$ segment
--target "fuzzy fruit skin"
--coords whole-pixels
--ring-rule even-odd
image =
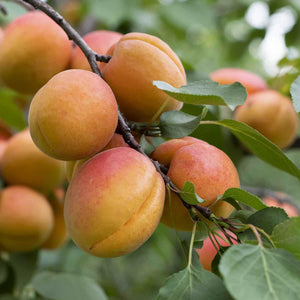
[[[179,87],[186,84],[186,77],[184,69],[179,58],[168,45],[156,37],[142,33],[130,33],[123,36],[108,53],[113,56],[103,69],[103,75],[115,94],[121,111],[128,120],[140,122],[151,122],[162,106],[165,106],[161,112],[172,110],[178,110],[182,107],[182,103],[165,94],[164,92],[153,86],[152,81],[157,80],[165,81],[175,87]]]
[[[52,210],[46,198],[41,194],[29,188],[22,186],[10,186],[3,189],[0,193],[0,245],[7,251],[25,252],[33,250],[40,246],[48,237],[53,227],[54,221]]]
[[[176,186],[181,189],[186,181],[190,181],[194,183],[196,192],[200,197],[207,201],[201,206],[209,207],[214,214],[218,216],[227,217],[233,211],[233,207],[228,203],[223,201],[215,202],[218,196],[223,194],[229,188],[240,186],[238,174],[236,169],[229,157],[222,151],[215,147],[201,140],[196,141],[189,139],[177,139],[168,141],[158,146],[151,156],[160,162],[160,157],[165,159],[169,153],[170,165],[168,175]],[[170,227],[185,231],[191,231],[193,227],[193,223],[186,208],[185,208],[180,199],[175,193],[171,192],[171,201],[172,217],[170,211],[170,205],[168,196],[166,194],[165,206],[161,222]]]
[[[108,51],[113,45],[119,41],[123,34],[112,31],[100,30],[98,31],[94,31],[89,33],[83,37],[84,40],[92,50],[101,55],[106,55]],[[86,57],[78,46],[76,46],[73,51],[71,61],[71,68],[76,69],[81,69],[91,71],[91,68]],[[101,69],[105,64],[102,65],[99,61],[98,64]]]
[[[199,255],[199,259],[203,268],[206,270],[211,271],[212,263],[214,258],[217,254],[217,250],[216,249],[212,243],[209,237],[208,237],[203,241],[203,245],[201,249],[196,249]],[[216,235],[216,237],[221,246],[226,247],[230,246],[230,244],[229,244],[222,239]],[[224,235],[221,231],[217,231],[217,233],[221,236],[226,239]],[[237,242],[233,241],[233,244],[237,244]]]
[[[48,192],[62,183],[65,178],[63,162],[50,157],[39,150],[32,140],[28,128],[11,137],[9,140],[4,151],[1,164],[3,177],[6,182],[10,184],[25,185],[43,192]]]
[[[280,148],[288,147],[294,140],[297,134],[298,126],[298,117],[291,100],[278,92],[273,90],[266,90],[249,96],[246,102],[242,105],[238,107],[235,113],[234,118],[238,121],[245,123],[259,132]]]
[[[76,160],[88,157],[93,155],[100,151],[111,139],[115,131],[118,120],[118,110],[116,101],[112,91],[105,81],[95,74],[89,71],[73,69],[62,72],[56,75],[43,87],[38,92],[34,97],[31,103],[29,114],[29,125],[32,138],[36,145],[45,153],[57,159],[66,160]]]
[[[131,148],[119,147],[98,154],[85,163],[73,177],[68,188],[65,201],[65,221],[70,236],[78,246],[90,254],[101,257],[112,257],[124,255],[135,250],[148,239],[158,225],[162,213],[165,194],[165,189],[163,180],[157,172],[149,159]]]
[[[222,85],[225,84],[231,84],[235,82],[240,82],[246,89],[248,95],[267,89],[267,84],[264,79],[259,76],[256,74],[247,70],[240,69],[234,68],[225,68],[214,71],[210,75],[211,80],[218,82]]]
[[[73,161],[66,161],[65,164],[65,168],[66,174],[68,181],[72,181],[71,180],[73,176],[81,166],[82,165],[88,160],[92,157],[90,157],[79,160]],[[122,135],[116,133],[115,132],[113,136],[107,145],[99,152],[102,152],[113,148],[120,147],[129,147],[129,146],[124,140],[122,136]]]
[[[9,87],[21,93],[28,94],[33,94],[47,82],[52,77],[56,74],[66,69],[69,63],[71,55],[71,44],[65,32],[50,18],[42,12],[35,11],[29,12],[21,16],[8,25],[5,31],[5,35],[2,42],[0,50],[0,76],[5,84]]]
[[[41,248],[45,249],[49,249],[51,250],[56,249],[62,246],[66,242],[68,237],[64,219],[64,199],[65,193],[63,189],[56,189],[54,192],[54,197],[48,198],[48,200],[52,209],[54,217],[54,225],[52,230],[48,238],[41,246]]]

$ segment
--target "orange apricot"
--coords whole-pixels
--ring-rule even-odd
[[[33,250],[39,247],[48,237],[53,227],[54,222],[52,210],[46,198],[41,194],[27,187],[21,186],[10,186],[3,189],[0,193],[0,245],[7,251],[13,251],[20,252]]]
[[[8,141],[3,154],[1,166],[2,168],[2,174],[5,181],[10,184],[16,184],[25,185],[43,192],[48,192],[62,183],[65,178],[63,162],[52,158],[40,151],[32,140],[28,129],[16,134]]]
[[[88,157],[83,159],[74,161],[66,161],[65,163],[65,167],[66,175],[69,182],[71,180],[73,176],[77,171],[85,162],[91,158],[92,157]],[[100,152],[102,152],[113,148],[120,147],[129,147],[129,146],[124,140],[122,136],[122,135],[115,133],[114,134],[112,138],[109,142]]]
[[[42,88],[38,92],[34,97],[31,103],[29,114],[29,125],[32,138],[36,145],[44,152],[50,156],[63,160],[76,160],[88,157],[93,155],[100,151],[111,139],[115,131],[118,120],[118,110],[116,101],[112,91],[105,81],[95,74],[89,71],[72,69],[60,73],[56,75]]]
[[[265,203],[267,205],[271,207],[278,207],[284,209],[289,217],[293,217],[298,216],[300,215],[300,212],[298,208],[290,203],[289,202],[279,201],[275,198],[270,196],[267,196],[263,198],[263,200]]]
[[[80,167],[72,179],[68,188],[65,201],[65,221],[70,236],[78,246],[90,254],[101,257],[112,257],[124,255],[135,250],[149,238],[157,226],[162,213],[165,194],[164,181],[147,157],[128,147],[118,147],[100,153],[93,157]]]
[[[245,103],[237,108],[234,117],[236,120],[244,123],[255,129],[280,148],[284,148],[289,146],[293,142],[296,137],[298,128],[298,116],[294,108],[292,101],[287,97],[274,90],[267,90],[250,95]]]
[[[182,103],[176,100],[157,88],[153,86],[153,80],[159,80],[164,81],[175,87],[179,87],[186,84],[186,77],[184,69],[179,58],[168,45],[158,38],[154,36],[143,33],[130,33],[123,36],[110,50],[107,54],[112,54],[112,58],[103,69],[103,74],[104,78],[111,87],[115,95],[121,111],[128,120],[140,122],[148,122],[155,121],[163,111],[178,110],[182,107]]]
[[[119,41],[123,34],[117,32],[104,30],[100,30],[98,31],[94,31],[89,33],[83,37],[84,40],[92,50],[101,55],[106,55],[108,51],[115,43]],[[76,69],[80,69],[87,70],[91,71],[91,68],[86,57],[78,46],[76,46],[73,51],[71,61],[71,68]],[[102,64],[98,61],[98,65],[102,68]]]
[[[71,45],[67,36],[63,29],[44,13],[36,11],[32,11],[21,16],[9,24],[5,31],[5,34],[0,47],[0,77],[7,86],[21,93],[28,94],[33,94],[47,82],[51,77],[67,68],[71,55]]]
[[[225,69],[220,69],[213,72],[210,75],[211,80],[215,81],[222,85],[225,84],[231,84],[235,82],[239,82],[245,87],[248,94],[249,95],[254,93],[260,91],[267,89],[267,84],[264,79],[259,76],[256,74],[247,70],[240,69],[234,68],[223,68]]]
[[[222,195],[228,188],[236,187],[240,186],[238,174],[234,165],[230,159],[224,152],[213,146],[201,140],[188,138],[184,139],[177,139],[168,141],[158,146],[150,156],[160,162],[164,161],[169,167],[168,175],[174,184],[181,189],[186,181],[190,181],[194,184],[196,192],[205,202],[200,205],[210,208],[213,213],[217,216],[228,217],[234,208],[228,203],[223,201],[217,201],[218,196]],[[161,222],[170,227],[174,227],[179,230],[190,231],[193,227],[193,222],[190,217],[187,209],[185,208],[180,199],[174,192],[171,192],[171,200],[166,196],[164,211]]]
[[[208,237],[203,241],[203,245],[201,249],[196,249],[199,255],[199,259],[203,268],[206,270],[211,271],[212,263],[214,259],[218,252],[214,245],[209,237]],[[217,232],[222,238],[221,238],[217,235],[215,235],[216,238],[221,246],[226,247],[230,246],[230,245],[226,240],[225,236],[224,235],[221,231],[217,231]],[[237,244],[237,242],[233,241],[233,244]],[[216,247],[219,248],[217,244],[215,242]],[[222,239],[223,237],[225,241]]]

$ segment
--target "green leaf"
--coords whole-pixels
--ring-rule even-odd
[[[226,290],[221,279],[212,273],[203,269],[200,265],[200,263],[196,266],[192,265],[186,268],[181,271],[170,276],[166,281],[163,287],[159,291],[159,293],[156,299],[159,300],[187,300],[185,299],[194,300],[204,299],[215,300],[228,300],[232,299]]]
[[[287,214],[286,213],[283,209],[274,207],[268,207],[266,208],[261,210],[253,214],[247,219],[247,223],[252,224],[264,230],[267,234],[271,234],[275,226],[287,220],[288,218]]]
[[[257,210],[260,210],[267,207],[267,206],[261,199],[256,196],[241,189],[237,188],[230,188],[225,191],[225,192],[222,197],[221,200],[225,200],[227,198],[231,198],[237,201],[253,208]]]
[[[299,259],[300,259],[300,217],[294,217],[276,226],[275,227],[272,233],[271,237],[276,247],[285,249],[285,250],[289,251],[293,254]]]
[[[204,200],[198,196],[195,190],[195,187],[193,183],[189,181],[186,181],[184,184],[180,193],[180,195],[185,202],[192,205],[196,205],[200,203],[204,203],[206,201]]]
[[[232,84],[228,85],[220,85],[216,82],[206,79],[195,82],[193,82],[179,88],[175,88],[169,84],[165,82],[161,81],[153,81],[153,85],[160,89],[164,91],[169,95],[174,98],[185,103],[191,104],[204,105],[228,105],[232,109],[239,105],[243,104],[247,98],[247,94],[245,89],[240,83],[236,82]]]
[[[294,106],[297,113],[299,113],[300,111],[300,77],[299,75],[293,83],[292,83],[290,91]]]
[[[0,260],[0,284],[4,282],[6,280],[8,273],[7,266],[6,262],[5,262],[2,260]]]
[[[251,300],[255,299],[274,300],[295,300],[300,299],[300,262],[290,253],[282,249],[266,249],[259,246],[247,245],[238,245],[230,247],[222,257],[220,262],[219,269],[224,279],[225,285],[235,300]]]
[[[24,118],[24,116],[22,110],[17,106],[13,100],[16,95],[15,92],[13,92],[9,90],[4,89],[0,89],[0,119],[1,119],[10,126],[18,130],[21,130],[25,128],[27,124]]]
[[[150,143],[146,138],[144,134],[141,137],[140,141],[140,145],[145,153],[148,155],[154,151],[155,147],[155,146]]]
[[[46,271],[38,274],[32,279],[32,284],[36,291],[44,297],[48,299],[59,300],[96,300],[106,300],[107,298],[100,286],[93,280],[87,277],[72,274],[47,272]]]
[[[191,134],[199,125],[202,118],[202,114],[195,116],[179,111],[169,111],[161,114],[159,126],[161,130],[162,136],[168,138],[179,138],[187,136]]]
[[[16,280],[15,287],[17,290],[21,291],[24,287],[31,279],[35,271],[36,271],[38,259],[38,253],[39,252],[35,251],[34,252],[20,253],[11,253],[9,259],[9,261],[15,273]]]
[[[300,180],[300,169],[275,145],[267,139],[256,130],[245,124],[234,120],[227,119],[220,121],[208,121],[212,124],[216,124],[224,127],[229,129],[246,147],[258,157],[264,161],[283,171],[284,171],[296,177]]]

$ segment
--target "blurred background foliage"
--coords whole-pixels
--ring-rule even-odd
[[[266,78],[271,87],[275,88],[288,95],[291,83],[299,75],[300,63],[299,55],[300,47],[300,0],[267,0],[263,1],[245,0],[111,0],[49,0],[48,3],[54,7],[83,35],[90,31],[98,29],[114,30],[123,33],[135,31],[148,33],[158,36],[170,45],[180,57],[186,69],[189,82],[208,77],[210,72],[223,67],[235,67],[250,70]],[[70,241],[63,249],[52,251],[40,251],[36,264],[39,271],[43,270],[81,274],[92,278],[100,284],[110,299],[153,299],[167,277],[183,268],[185,264],[184,252],[174,231],[160,225],[148,242],[135,252],[124,257],[109,259],[101,259],[93,257],[80,250]],[[242,185],[265,188],[278,191],[283,191],[293,198],[294,202],[300,204],[300,189],[298,181],[290,176],[267,165],[247,152],[229,132],[216,126],[198,128],[192,135],[206,140],[224,150],[231,157],[238,167]],[[26,126],[28,102],[24,97],[1,87],[0,116],[15,132]],[[9,283],[20,279],[27,284],[32,276],[31,272],[23,273],[7,268],[9,275],[4,283],[0,280],[0,292],[10,293],[14,285]],[[26,11],[20,4],[12,1],[2,1],[8,12],[8,16],[0,15],[0,24],[3,26]],[[231,117],[231,112],[226,108],[215,108],[210,108],[206,118],[211,120]],[[300,167],[299,139],[287,155]],[[188,113],[197,115],[202,108],[191,105],[185,105],[183,110]],[[189,234],[180,233],[180,240],[185,241],[189,238]],[[14,299],[9,297],[0,296],[0,299]],[[0,261],[5,264],[6,258],[2,257]],[[30,296],[23,295],[23,300]]]

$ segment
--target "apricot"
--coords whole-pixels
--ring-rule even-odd
[[[10,186],[3,189],[0,193],[0,245],[7,251],[13,251],[20,252],[33,250],[40,246],[48,237],[53,227],[53,215],[52,210],[46,198],[41,194],[27,187],[21,186]]]
[[[263,200],[265,203],[267,205],[271,207],[278,207],[284,209],[289,217],[293,217],[298,216],[300,215],[300,212],[298,208],[290,203],[289,202],[279,201],[275,198],[270,196],[266,196],[268,197],[264,197]]]
[[[298,124],[298,117],[291,100],[287,97],[274,90],[268,90],[259,92],[249,96],[246,102],[242,105],[238,107],[235,113],[234,118],[238,121],[245,123],[259,132],[280,148],[288,147],[294,140],[297,134]]]
[[[52,197],[48,197],[48,200],[51,206],[54,216],[54,225],[49,237],[48,238],[41,246],[41,248],[48,249],[56,249],[60,247],[67,241],[67,237],[68,237],[64,219],[64,199],[65,193],[63,189],[56,189]]]
[[[55,188],[62,183],[65,178],[63,162],[50,157],[39,150],[32,140],[28,129],[26,129],[13,136],[8,142],[3,154],[1,166],[2,166],[2,174],[5,181],[10,184],[25,185],[43,192],[47,192]]]
[[[236,169],[229,157],[222,151],[215,147],[203,141],[192,138],[186,138],[184,139],[177,139],[168,141],[158,146],[151,155],[151,157],[166,164],[169,168],[168,175],[174,184],[181,189],[186,181],[193,182],[197,194],[206,201],[200,205],[210,208],[213,213],[217,216],[228,217],[234,208],[228,203],[223,201],[216,201],[218,196],[223,194],[229,188],[240,186],[238,174]],[[193,222],[190,217],[187,209],[185,208],[180,199],[174,192],[171,192],[171,212],[168,194],[166,197],[163,215],[161,221],[164,224],[170,227],[174,227],[179,230],[188,231],[192,230],[193,226]],[[207,223],[212,226],[212,223]]]
[[[247,70],[240,69],[234,68],[224,68],[215,71],[210,74],[210,76],[211,80],[215,81],[222,85],[225,84],[231,84],[235,82],[239,82],[245,87],[248,94],[249,95],[259,91],[266,90],[267,88],[267,84],[264,79],[259,76],[256,74]]]
[[[217,254],[217,250],[211,241],[209,237],[208,237],[203,241],[203,245],[201,249],[196,249],[199,255],[199,259],[202,266],[205,270],[211,271],[212,263],[214,259]],[[216,235],[215,236],[221,246],[226,247],[230,246],[230,245],[222,232],[221,231],[217,231],[217,233],[225,239],[225,242],[223,239]],[[237,244],[237,242],[233,241],[232,240],[233,244]],[[217,248],[219,249],[218,245],[216,243]]]
[[[81,166],[84,163],[92,157],[90,157],[79,160],[73,161],[66,161],[65,164],[65,168],[66,174],[68,181],[70,181],[75,173]],[[115,133],[114,134],[109,142],[101,151],[102,152],[113,148],[120,147],[129,147],[129,146],[124,140],[122,136],[122,135]]]
[[[186,77],[184,69],[179,58],[168,45],[158,38],[144,33],[130,33],[123,36],[107,53],[113,56],[103,69],[103,74],[104,78],[111,87],[115,95],[121,111],[128,120],[140,122],[151,122],[156,120],[162,112],[173,110],[178,110],[182,107],[182,103],[176,100],[154,86],[152,82],[155,80],[159,80],[167,82],[176,88],[186,84]]]
[[[62,72],[54,76],[46,85],[42,87],[34,97],[31,103],[29,114],[29,125],[32,138],[36,145],[44,152],[50,156],[63,160],[76,160],[88,157],[93,155],[100,151],[111,139],[115,131],[118,120],[118,107],[113,93],[107,83],[97,75],[89,71],[73,69]]]
[[[47,82],[52,77],[56,74],[66,69],[69,63],[71,55],[71,44],[66,34],[63,29],[44,13],[36,11],[32,11],[21,16],[9,24],[5,31],[5,35],[2,42],[0,50],[0,76],[5,84],[12,89],[25,94],[33,94]]]
[[[149,158],[128,147],[119,147],[99,153],[81,166],[72,179],[68,188],[65,200],[65,222],[70,236],[77,245],[90,254],[101,257],[112,257],[124,255],[135,250],[149,238],[159,223],[164,204],[165,191],[163,179],[156,170]]]
[[[94,31],[89,33],[83,37],[84,41],[88,44],[89,47],[97,53],[102,55],[106,55],[108,51],[115,43],[119,41],[123,34],[112,31],[100,30],[98,31]],[[91,71],[91,68],[86,57],[78,46],[76,46],[73,51],[71,61],[71,68],[76,69],[81,69]],[[99,67],[103,67],[101,63],[98,62]]]

